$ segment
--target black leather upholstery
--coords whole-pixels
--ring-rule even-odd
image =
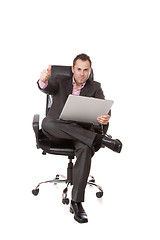
[[[51,78],[53,78],[57,76],[58,75],[69,77],[70,77],[74,74],[72,74],[71,66],[66,66],[52,65],[51,72]]]
[[[69,77],[71,77],[73,75],[72,72],[71,66],[66,66],[52,65],[51,72],[51,78],[56,77],[58,75]],[[93,70],[92,70],[90,75],[89,78],[89,79],[94,80]]]

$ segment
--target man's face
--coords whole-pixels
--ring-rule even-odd
[[[77,85],[79,86],[86,82],[89,77],[89,76],[91,72],[90,62],[87,60],[88,61],[83,61],[79,59],[76,62],[75,66],[73,67],[72,68],[73,76],[75,80]]]

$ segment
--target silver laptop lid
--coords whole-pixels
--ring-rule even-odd
[[[107,100],[89,97],[79,96],[70,94],[68,97],[68,98],[60,115],[59,119],[87,123],[92,123],[96,125],[98,125],[97,117],[102,115],[104,114],[108,114],[108,113],[112,106],[114,102],[113,100]]]

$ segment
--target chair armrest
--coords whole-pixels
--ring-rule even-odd
[[[107,133],[109,126],[109,122],[107,125],[103,125],[103,134],[107,134]]]
[[[33,124],[32,122],[33,129],[35,133],[36,140],[37,146],[38,149],[39,147],[39,114],[35,114],[33,118]]]
[[[95,125],[93,126],[96,133],[98,133],[104,135],[106,134],[109,127],[109,123],[106,125],[102,125],[98,124],[100,125]]]

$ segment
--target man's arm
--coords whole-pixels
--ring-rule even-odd
[[[53,95],[54,94],[57,92],[58,86],[57,81],[55,79],[51,79],[51,65],[49,65],[47,71],[45,68],[41,73],[40,78],[38,82],[36,83],[38,83],[38,87],[39,87],[41,91],[47,94]]]
[[[96,84],[96,89],[95,98],[104,99],[105,99],[105,97],[103,91],[101,87],[101,84],[98,82],[94,83]]]
[[[105,114],[105,113],[97,118],[97,120],[100,124],[105,125],[107,125],[109,122],[110,117],[111,113],[111,112],[110,110],[108,114]],[[101,87],[101,85],[99,82],[99,88],[98,86],[96,93],[96,97],[95,95],[96,98],[105,99],[105,97],[103,93],[103,91]]]

